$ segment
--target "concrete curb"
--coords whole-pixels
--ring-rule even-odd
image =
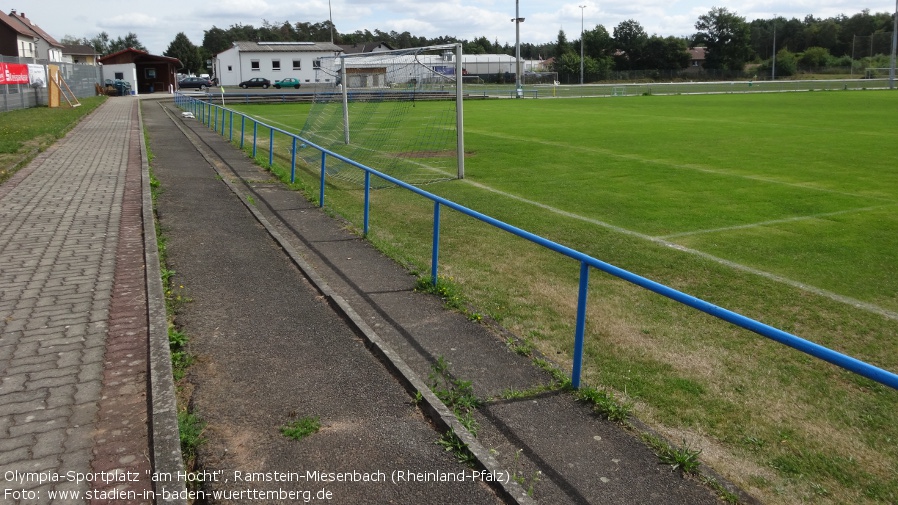
[[[152,463],[154,474],[175,476],[185,471],[180,445],[180,439],[177,415],[177,405],[168,337],[168,326],[157,241],[149,172],[149,166],[142,114],[138,106],[138,116],[140,124],[140,143],[142,154],[142,209],[147,289],[150,385]],[[187,505],[185,479],[153,482],[157,504]],[[162,497],[173,496],[167,500]]]
[[[283,238],[258,209],[252,205],[244,192],[230,181],[220,163],[202,146],[197,144],[190,133],[163,107],[166,113],[216,171],[226,185],[234,193],[289,257],[336,311],[345,317],[359,335],[364,338],[370,351],[380,359],[402,383],[410,397],[420,393],[422,400],[419,404],[425,414],[443,431],[453,430],[474,456],[480,468],[493,475],[505,476],[505,481],[495,480],[489,482],[499,494],[517,504],[528,505],[536,503],[518,483],[510,479],[509,473],[500,467],[498,462],[458,420],[448,407],[434,394],[426,384],[357,313],[347,301],[333,291],[327,283],[307,261]]]

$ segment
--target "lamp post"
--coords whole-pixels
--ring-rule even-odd
[[[587,5],[580,5],[579,7],[581,10],[581,38],[580,71],[580,84],[583,85],[584,83],[584,42],[583,38],[584,34],[584,10]]]
[[[898,0],[896,0],[896,9],[894,21],[892,47],[890,71],[890,89],[895,89],[896,65],[896,51],[898,51]]]
[[[519,14],[519,0],[516,0],[516,17],[511,20],[511,21],[515,22],[516,28],[516,43],[515,48],[516,70],[515,74],[516,78],[515,82],[516,96],[521,99],[522,95],[521,65],[520,54],[520,24],[525,20]]]
[[[771,81],[776,81],[776,13],[773,16],[773,63],[770,67],[770,71]]]

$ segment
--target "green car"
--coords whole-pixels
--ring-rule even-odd
[[[299,80],[295,78],[286,78],[275,82],[274,87],[278,89],[292,87],[297,90],[301,85]]]

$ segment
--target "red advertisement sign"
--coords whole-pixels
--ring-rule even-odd
[[[0,63],[0,84],[29,84],[29,76],[28,65],[26,64]]]

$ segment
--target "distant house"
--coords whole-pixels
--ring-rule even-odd
[[[13,10],[7,15],[0,12],[0,54],[22,58],[32,58],[36,60],[47,60],[51,62],[63,62],[62,45],[23,14]]]
[[[99,56],[93,47],[89,45],[64,45],[62,51],[63,57],[63,61],[76,64],[97,65]]]
[[[168,90],[176,85],[176,71],[184,65],[177,59],[169,57],[152,55],[145,51],[130,48],[99,58],[99,63],[103,65],[103,80],[121,80],[128,81],[131,85],[131,89],[137,92],[149,93]]]
[[[258,42],[236,41],[232,47],[216,55],[213,66],[216,77],[221,85],[234,86],[253,77],[267,78],[272,82],[290,77],[299,79],[303,83],[333,83],[337,81],[332,73],[320,71],[320,59],[339,55],[343,52],[342,48],[332,43],[300,42]]]
[[[698,72],[702,70],[705,62],[706,54],[706,47],[692,47],[688,49],[691,58],[690,60],[689,67],[685,70],[688,72]]]

